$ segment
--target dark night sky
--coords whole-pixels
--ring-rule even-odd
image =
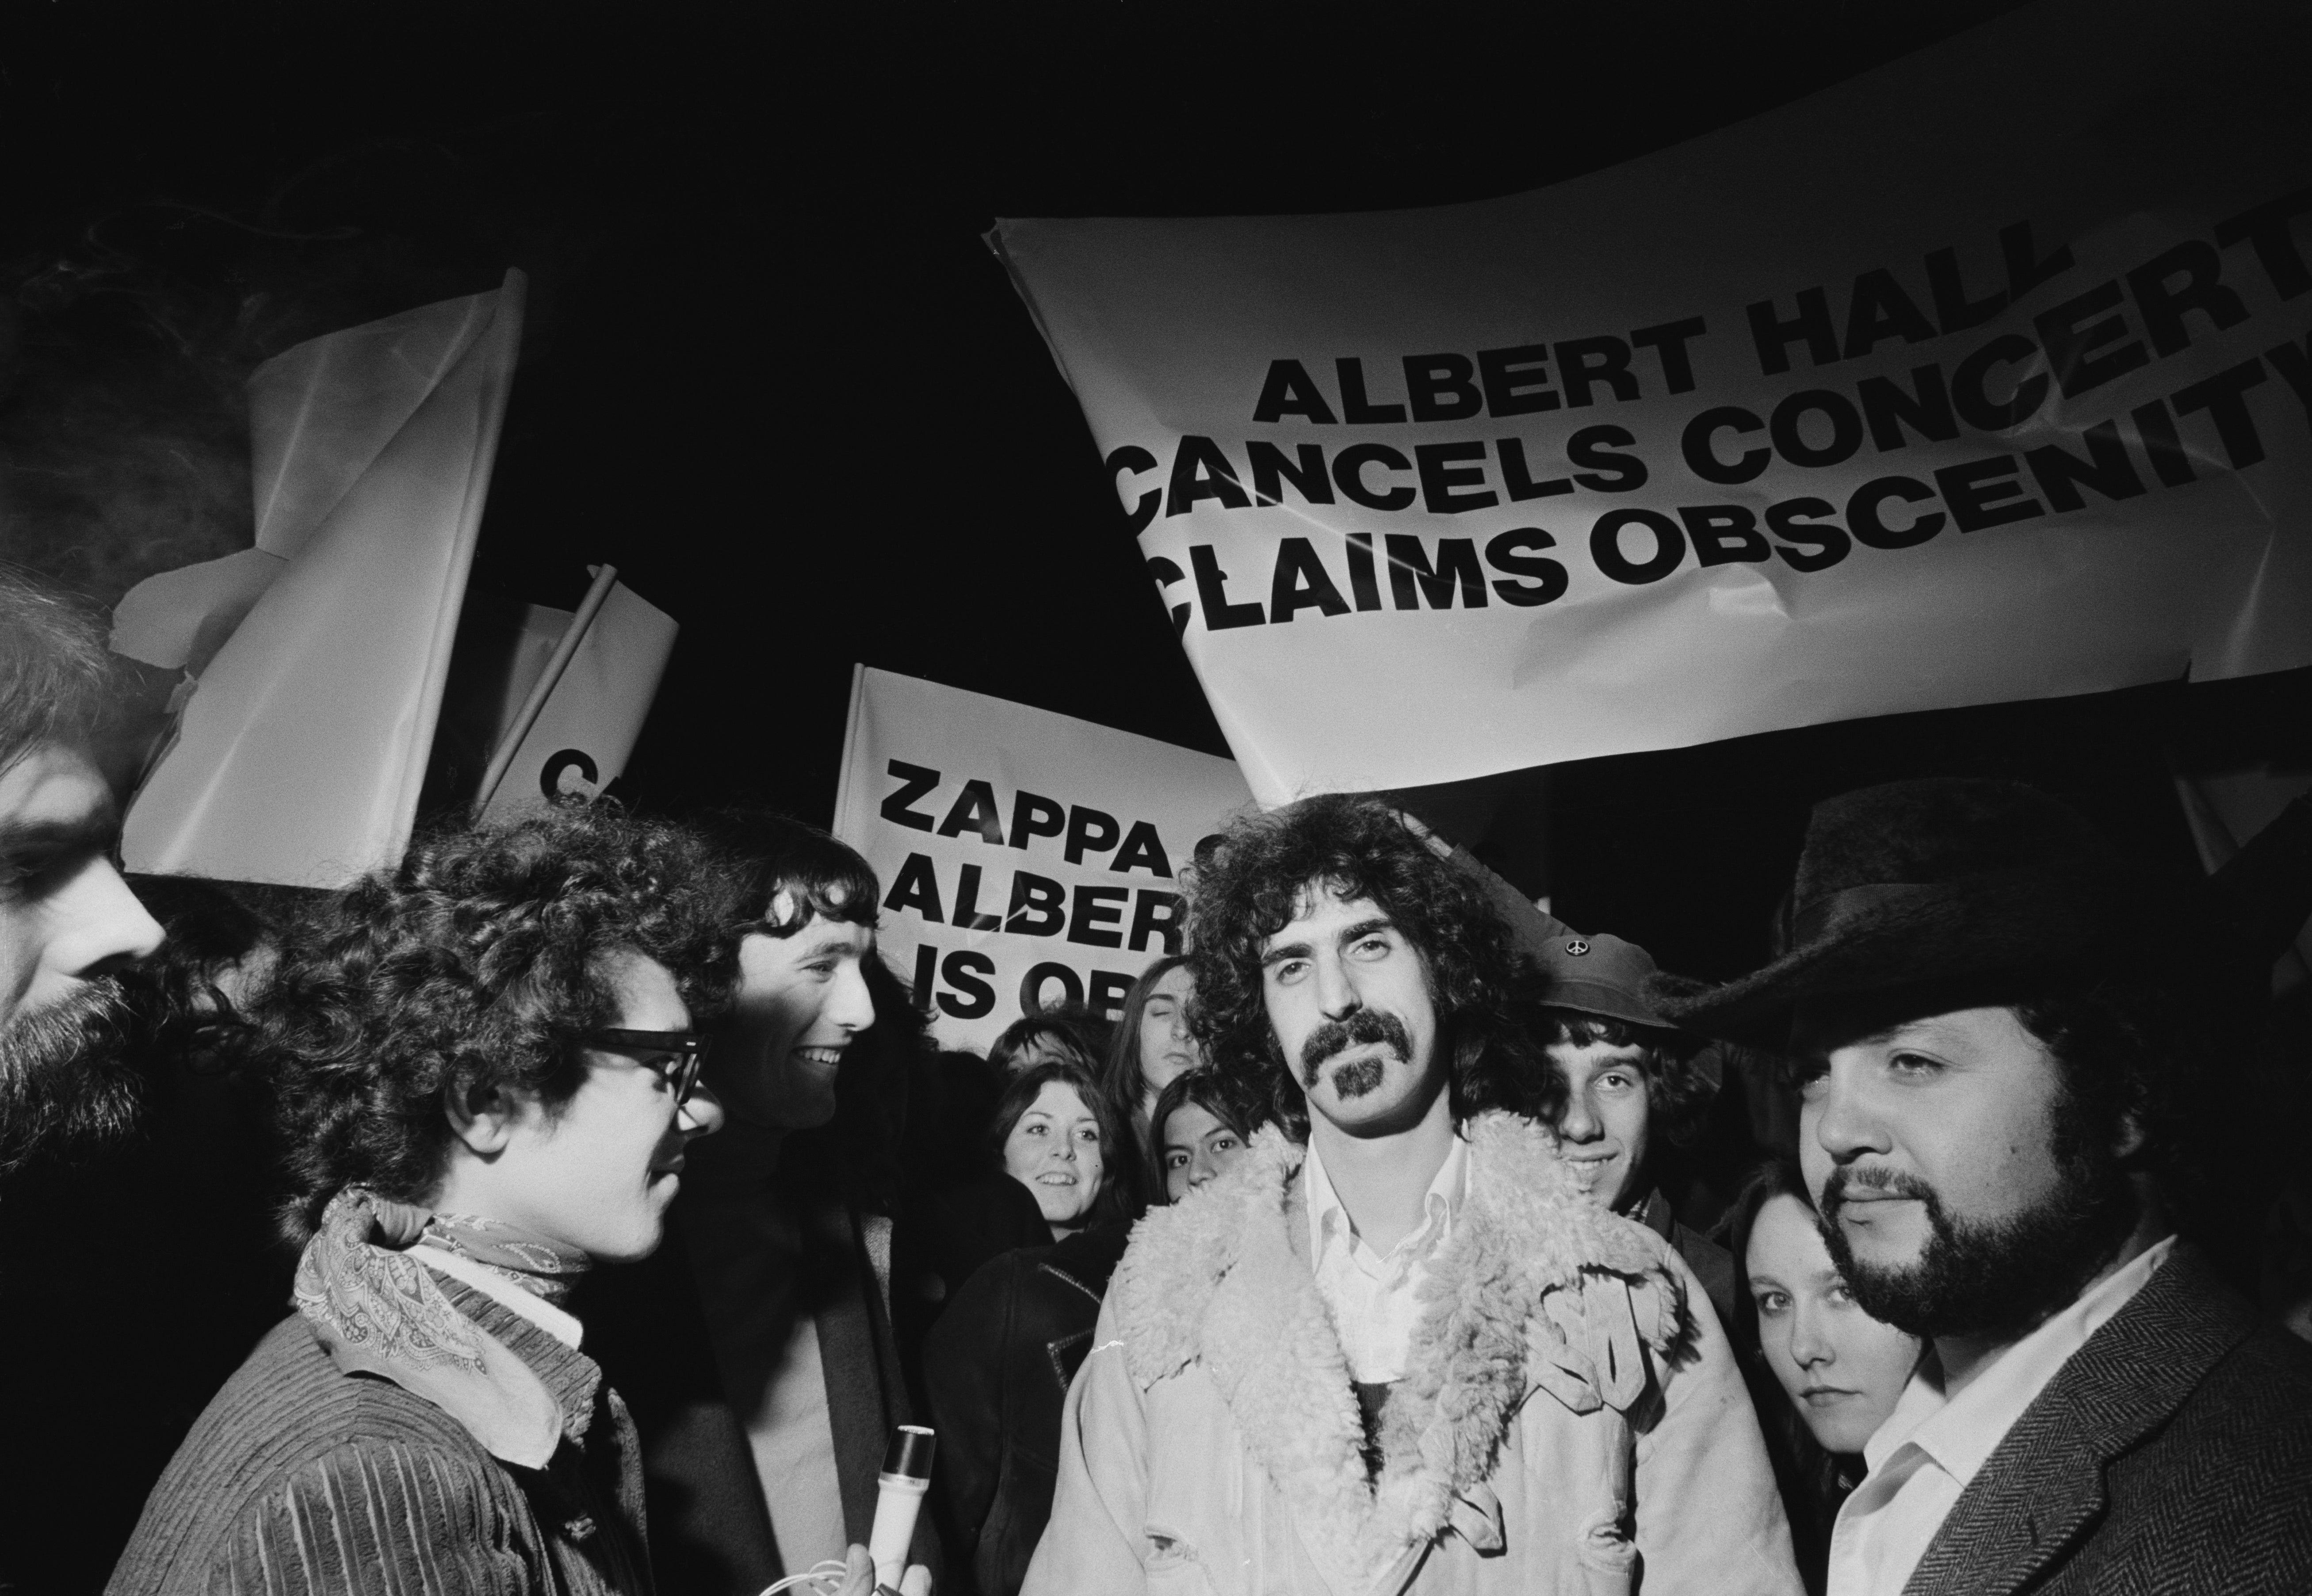
[[[1600,168],[1778,104],[2010,9],[1996,0],[1864,8],[1832,0],[1565,5],[1022,4],[693,9],[563,4],[59,4],[15,6],[0,25],[0,139],[9,179],[0,250],[0,549],[109,603],[136,577],[249,541],[238,383],[257,361],[328,328],[495,284],[509,264],[532,275],[531,320],[474,578],[483,590],[567,605],[604,557],[686,629],[626,788],[646,807],[760,800],[823,820],[832,808],[850,668],[859,660],[1221,753],[1227,751],[1146,577],[1075,405],[980,234],[996,215],[1310,211],[1432,204],[1514,191]],[[1546,815],[1547,884],[1569,919],[1647,940],[1668,963],[1711,973],[1752,959],[1811,799],[1861,781],[1925,771],[2014,772],[2048,781],[2170,864],[2190,858],[2165,780],[2168,761],[2306,755],[2308,682],[2293,678],[1852,724],[1567,767],[1485,846],[1537,890]]]

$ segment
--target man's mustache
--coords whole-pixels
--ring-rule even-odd
[[[1940,1203],[1935,1188],[1916,1177],[1896,1171],[1874,1166],[1847,1165],[1835,1168],[1826,1180],[1819,1205],[1823,1218],[1835,1221],[1850,1191],[1859,1190],[1888,1197],[1918,1200],[1933,1207]]]
[[[1401,1059],[1411,1059],[1412,1043],[1403,1022],[1391,1013],[1361,1008],[1343,1021],[1323,1022],[1305,1039],[1300,1055],[1304,1085],[1314,1086],[1326,1062],[1353,1046],[1380,1044],[1391,1047]]]

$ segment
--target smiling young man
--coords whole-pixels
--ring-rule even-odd
[[[109,668],[96,626],[67,601],[0,569],[0,1175],[39,1154],[126,1130],[136,1109],[136,1079],[119,1048],[117,1031],[127,1015],[118,975],[160,946],[161,929],[124,883],[115,863],[120,817],[93,750]]]
[[[696,1083],[702,1045],[692,1021],[728,987],[728,951],[703,848],[680,830],[601,811],[563,811],[497,833],[460,833],[419,842],[400,873],[360,883],[291,947],[256,1010],[280,1100],[294,1203],[285,1224],[302,1245],[292,1314],[269,1334],[206,1410],[155,1488],[108,1589],[117,1596],[198,1591],[322,1596],[360,1590],[639,1596],[652,1590],[633,1430],[565,1305],[574,1277],[598,1264],[636,1260],[659,1246],[693,1139],[717,1127],[722,1111]]]
[[[1718,1087],[1716,1057],[1703,1039],[1676,1029],[1654,1008],[1647,989],[1661,978],[1645,949],[1614,935],[1568,934],[1543,941],[1536,955],[1544,981],[1538,1036],[1562,1095],[1550,1118],[1567,1162],[1582,1177],[1593,1199],[1639,1222],[1672,1244],[1702,1284],[1723,1326],[1733,1313],[1734,1267],[1727,1250],[1678,1220],[1657,1177],[1665,1147],[1691,1143]]]
[[[2200,939],[2148,929],[2142,881],[2123,876],[2083,820],[2059,803],[2015,783],[1947,780],[1899,783],[1830,799],[1814,811],[1791,897],[1785,951],[1762,969],[1705,995],[1664,1002],[1683,1022],[1740,1036],[1783,1027],[1801,1082],[1800,1158],[1833,1256],[1863,1310],[1934,1345],[1864,1454],[1870,1472],[1841,1509],[1831,1543],[1830,1590],[1838,1596],[1935,1596],[1982,1590],[2283,1592],[2312,1584],[2312,1353],[2257,1317],[2173,1231],[2162,1188],[2185,1162],[2178,1109],[2220,1077],[2191,1049],[2222,1027],[2196,1001],[2188,960]]]
[[[592,1287],[605,1364],[635,1407],[652,1507],[652,1557],[662,1590],[753,1596],[774,1580],[841,1557],[871,1530],[880,1466],[892,1426],[913,1416],[889,1312],[892,1222],[844,1179],[851,1150],[827,1146],[838,1109],[837,1084],[877,1026],[876,984],[898,990],[874,964],[879,884],[863,857],[823,831],[763,811],[706,816],[700,828],[718,852],[739,977],[704,1076],[728,1114],[728,1128],[696,1155],[673,1220],[675,1241],[651,1266]],[[936,1541],[924,1514],[914,1560],[936,1566]]]
[[[1728,1344],[1690,1275],[1658,1237],[1592,1202],[1548,1129],[1528,1118],[1546,1074],[1519,1020],[1528,981],[1485,889],[1377,801],[1325,796],[1239,821],[1188,885],[1195,1027],[1247,1121],[1277,1120],[1221,1179],[1142,1221],[1104,1305],[1095,1346],[1070,1391],[1054,1513],[1023,1588],[1032,1596],[1208,1588],[1222,1596],[1644,1590],[1650,1592],[1796,1592],[1785,1525],[1758,1432]]]

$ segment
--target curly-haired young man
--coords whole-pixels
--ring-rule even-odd
[[[1026,1582],[1029,1596],[1184,1588],[1185,1579],[1223,1596],[1563,1592],[1781,1592],[1798,1590],[1785,1525],[1759,1434],[1725,1337],[1687,1271],[1656,1235],[1593,1203],[1542,1123],[1552,1080],[1527,1033],[1530,978],[1484,886],[1378,801],[1324,796],[1238,822],[1189,884],[1187,936],[1196,978],[1192,1022],[1246,1116],[1278,1118],[1225,1176],[1142,1222],[1104,1305],[1095,1346],[1070,1391],[1055,1510]]]
[[[119,1596],[167,1592],[643,1592],[651,1590],[635,1440],[624,1407],[580,1348],[581,1328],[562,1305],[576,1276],[596,1263],[639,1258],[658,1246],[690,1140],[722,1123],[715,1100],[696,1091],[699,1019],[723,1002],[734,963],[723,894],[687,832],[604,811],[564,811],[499,833],[459,833],[420,843],[400,873],[361,883],[288,955],[258,1008],[277,1075],[295,1196],[284,1224],[302,1244],[292,1315],[271,1332],[210,1405],[155,1489],[109,1588]]]
[[[135,1077],[118,1049],[117,1032],[127,1014],[117,974],[159,947],[162,931],[122,881],[114,860],[120,827],[114,797],[92,751],[110,670],[95,623],[65,598],[0,568],[0,1173],[14,1168],[39,1149],[124,1128],[135,1106]]]

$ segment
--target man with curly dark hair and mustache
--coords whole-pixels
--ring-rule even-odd
[[[1659,1236],[1594,1202],[1544,1122],[1554,1081],[1528,1031],[1536,979],[1484,883],[1383,802],[1331,795],[1239,820],[1188,881],[1187,935],[1196,982],[1191,1022],[1244,1118],[1274,1120],[1229,1172],[1137,1228],[1066,1406],[1055,1510],[1025,1583],[1029,1596],[1184,1588],[1198,1569],[1217,1592],[1493,1593],[1635,1588],[1655,1592],[1794,1592],[1800,1588],[1767,1459],[1728,1342],[1691,1274]]]
[[[157,950],[162,933],[125,884],[116,864],[120,817],[94,750],[111,671],[94,620],[58,595],[0,568],[0,1175],[34,1157],[127,1129],[136,1109],[136,1078],[122,1053],[118,1033],[126,1017],[118,973]]]
[[[721,1126],[722,1108],[698,1083],[705,1023],[726,1006],[738,960],[730,897],[704,844],[687,830],[600,807],[563,809],[500,832],[459,832],[419,841],[399,872],[363,881],[291,943],[253,1014],[278,1091],[293,1190],[283,1226],[302,1245],[293,1308],[209,1406],[154,1490],[108,1589],[120,1596],[195,1591],[327,1596],[389,1589],[460,1596],[642,1596],[652,1590],[637,1439],[624,1405],[581,1348],[582,1329],[565,1305],[577,1277],[597,1264],[637,1260],[658,1248],[691,1140]],[[845,1596],[866,1596],[872,1572],[855,1548]]]

